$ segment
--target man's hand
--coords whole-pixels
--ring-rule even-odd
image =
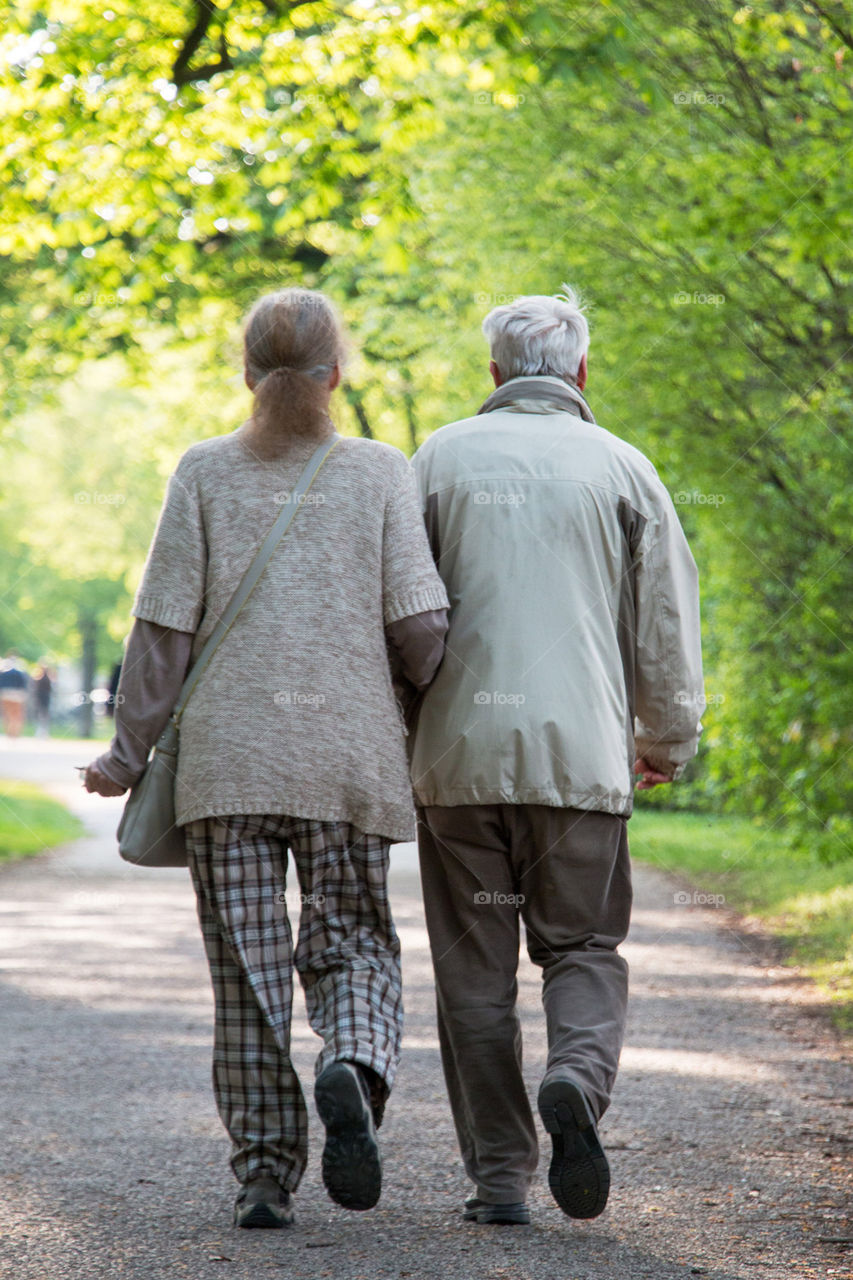
[[[639,758],[635,761],[634,770],[635,774],[642,775],[636,783],[636,790],[650,789],[655,786],[672,782],[672,776],[658,772],[651,767],[643,758]]]
[[[99,769],[97,761],[87,766],[83,775],[83,785],[88,792],[98,794],[105,797],[115,797],[123,795],[127,788],[115,782]]]

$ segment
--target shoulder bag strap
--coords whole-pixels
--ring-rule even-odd
[[[311,456],[276,520],[251,562],[232,597],[185,679],[172,715],[172,720],[176,728],[189,698],[215,651],[246,602],[270,560],[273,553],[291,524],[322,465],[342,438],[336,432],[331,441],[324,441]]]

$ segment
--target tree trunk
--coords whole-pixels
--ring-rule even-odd
[[[355,413],[361,434],[364,438],[373,439],[373,434],[365,409],[362,397],[353,387],[348,385],[345,389],[345,394]]]
[[[85,614],[80,616],[79,625],[82,642],[82,693],[86,696],[79,709],[79,730],[82,737],[88,738],[93,736],[94,722],[93,706],[91,695],[95,681],[97,654],[97,620],[94,615]]]
[[[406,367],[401,371],[404,379],[403,388],[403,400],[412,454],[418,449],[417,431],[417,421],[415,409],[415,400],[413,392],[413,383],[409,369]]]

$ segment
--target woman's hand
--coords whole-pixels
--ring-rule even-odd
[[[83,785],[88,792],[95,793],[105,797],[114,797],[121,796],[128,788],[110,779],[99,767],[96,760],[86,767],[83,777]]]

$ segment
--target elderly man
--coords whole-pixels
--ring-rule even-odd
[[[632,445],[597,425],[583,394],[587,376],[588,325],[571,290],[562,295],[525,297],[492,311],[484,321],[496,389],[476,415],[441,428],[424,443],[414,461],[433,552],[452,604],[444,663],[417,710],[410,760],[419,811],[419,848],[427,920],[435,969],[441,1054],[463,1162],[475,1189],[463,1215],[478,1223],[529,1223],[526,1199],[538,1157],[536,1130],[521,1070],[521,1033],[516,1009],[519,920],[523,920],[530,957],[542,970],[549,1057],[537,1104],[553,1147],[548,1183],[558,1206],[572,1218],[596,1217],[607,1203],[610,1170],[595,1127],[609,1104],[621,1048],[626,1013],[627,968],[617,949],[627,934],[632,899],[626,826],[637,772],[641,789],[673,780],[696,751],[703,705],[697,571],[671,501],[652,464]]]

